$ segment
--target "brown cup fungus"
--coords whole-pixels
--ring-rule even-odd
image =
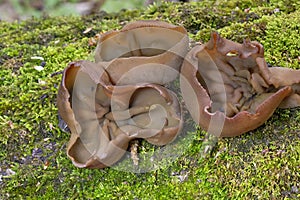
[[[143,83],[134,85],[118,86],[113,86],[107,82],[108,76],[104,69],[99,68],[95,71],[96,64],[88,61],[72,62],[66,69],[65,69],[57,100],[59,112],[71,131],[71,138],[68,145],[67,153],[75,165],[79,167],[97,168],[101,168],[112,165],[120,159],[125,153],[129,143],[132,139],[143,138],[155,145],[164,145],[174,140],[182,127],[181,109],[176,96],[173,92],[157,84],[149,84]]]
[[[121,31],[108,32],[101,37],[97,48],[95,57],[96,63],[86,61],[72,62],[64,71],[62,81],[59,89],[57,102],[60,115],[71,131],[71,137],[66,152],[76,167],[101,168],[112,165],[118,161],[125,153],[130,141],[134,139],[142,138],[155,145],[166,145],[175,139],[182,126],[181,108],[175,93],[162,86],[172,81],[178,76],[181,64],[188,48],[188,37],[184,28],[162,22],[150,21],[140,21],[126,25]]]
[[[203,129],[217,136],[226,137],[237,136],[254,129],[263,124],[273,113],[277,107],[294,107],[300,105],[299,87],[300,77],[300,71],[278,67],[268,68],[264,58],[264,53],[263,46],[259,43],[246,40],[241,44],[222,38],[216,33],[212,33],[210,41],[205,44],[196,46],[187,54],[182,67],[180,80],[182,95],[193,118]]]

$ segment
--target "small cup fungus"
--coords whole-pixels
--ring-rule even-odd
[[[277,107],[294,107],[300,105],[299,94],[300,71],[278,67],[268,68],[264,58],[264,53],[263,46],[257,42],[252,42],[246,39],[242,45],[223,38],[216,33],[212,33],[210,41],[205,44],[196,46],[188,53],[184,61],[181,71],[181,89],[184,99],[193,118],[203,129],[216,136],[227,137],[236,136],[256,128],[264,123],[273,113]]]

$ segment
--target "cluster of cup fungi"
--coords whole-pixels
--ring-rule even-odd
[[[204,44],[198,44],[189,50],[189,38],[185,28],[160,21],[138,21],[127,24],[120,31],[110,31],[101,35],[96,48],[94,62],[84,60],[72,62],[65,68],[57,99],[59,114],[65,122],[70,130],[71,136],[67,149],[67,154],[75,166],[85,168],[103,168],[112,165],[122,158],[130,142],[135,139],[144,139],[151,144],[160,146],[168,144],[173,141],[180,132],[184,123],[182,115],[182,107],[176,93],[164,86],[172,81],[179,78],[181,94],[187,108],[196,124],[209,133],[219,137],[230,137],[237,136],[259,127],[272,115],[276,108],[292,108],[300,105],[300,70],[278,67],[268,67],[264,58],[264,49],[260,43],[246,40],[241,44],[222,38],[218,33],[213,32],[209,41]]]

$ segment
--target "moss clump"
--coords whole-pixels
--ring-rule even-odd
[[[196,41],[206,42],[209,38],[210,32],[216,30],[226,37],[240,42],[245,37],[261,42],[265,47],[267,62],[285,67],[299,68],[299,2],[295,0],[291,1],[259,1],[241,0],[243,1],[204,1],[188,4],[168,4],[154,5],[142,10],[123,10],[118,13],[110,14],[102,12],[92,16],[80,17],[64,17],[33,19],[19,23],[0,22],[0,93],[0,199],[26,198],[33,199],[41,198],[50,199],[72,198],[77,199],[201,199],[267,199],[300,198],[299,160],[300,156],[300,109],[279,110],[261,127],[239,137],[219,140],[213,151],[203,159],[202,155],[207,146],[216,144],[205,140],[205,133],[200,131],[193,133],[193,142],[188,145],[186,151],[174,162],[158,170],[141,174],[119,171],[109,168],[102,170],[91,170],[75,168],[65,154],[65,150],[69,135],[58,129],[56,98],[57,88],[62,77],[56,73],[65,68],[70,61],[91,58],[94,48],[88,45],[88,40],[97,33],[119,28],[130,21],[141,19],[158,19],[184,25],[187,29],[191,38]],[[38,72],[34,67],[38,65],[44,65],[44,69]],[[88,27],[93,27],[89,33],[83,33]],[[34,56],[40,56],[45,60],[33,59]]]
[[[289,14],[283,14],[277,17],[273,17],[267,25],[266,30],[266,35],[267,36],[263,37],[262,44],[264,45],[267,56],[266,55],[267,59],[271,64],[276,65],[298,69],[299,69],[300,57],[299,58],[300,45],[299,47],[300,41],[299,35],[300,33],[300,9],[294,12]]]

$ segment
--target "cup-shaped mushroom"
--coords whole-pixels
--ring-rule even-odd
[[[216,33],[212,33],[210,41],[203,45],[199,45],[195,47],[187,54],[182,67],[180,81],[182,94],[187,107],[193,118],[203,129],[217,136],[224,137],[237,136],[254,129],[261,125],[272,115],[275,110],[285,98],[292,94],[292,86],[283,84],[279,86],[274,83],[272,77],[274,77],[268,68],[264,59],[264,53],[262,45],[257,42],[253,42],[246,40],[241,44],[222,38]]]
[[[89,168],[102,168],[113,165],[126,153],[130,140],[138,138],[144,138],[151,143],[157,145],[164,145],[174,140],[181,129],[182,123],[180,106],[175,94],[163,87],[155,84],[145,84],[121,86],[114,86],[109,83],[109,77],[105,70],[91,62],[87,61],[71,62],[68,67],[64,70],[62,81],[59,89],[57,102],[59,113],[68,126],[71,132],[71,137],[67,149],[67,154],[75,166]]]
[[[136,85],[116,86],[112,87],[107,91],[109,96],[111,97],[111,112],[104,116],[108,119],[115,122],[118,128],[125,132],[130,127],[134,127],[138,130],[132,133],[128,133],[131,137],[142,138],[155,145],[165,145],[173,141],[179,133],[182,127],[182,114],[180,104],[175,94],[166,88],[156,84],[138,84]]]
[[[102,35],[99,40],[95,53],[95,62],[101,62],[105,69],[108,73],[113,85],[120,85],[142,83],[149,83],[164,84],[173,80],[178,76],[183,59],[188,51],[188,47],[189,41],[187,33],[184,27],[180,26],[176,26],[165,22],[157,21],[138,21],[130,23],[125,26],[119,31],[110,31]]]

